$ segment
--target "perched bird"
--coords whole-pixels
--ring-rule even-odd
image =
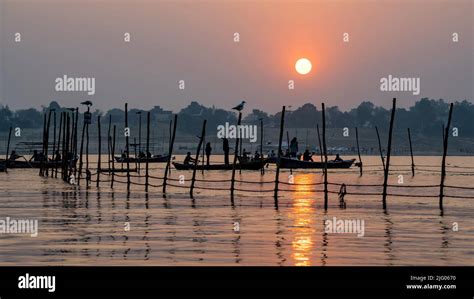
[[[247,101],[242,101],[240,104],[232,108],[233,110],[242,111],[246,102]]]
[[[89,100],[86,101],[80,103],[83,105],[90,106],[91,106],[94,104]]]

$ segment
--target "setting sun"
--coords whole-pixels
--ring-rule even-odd
[[[302,75],[306,75],[307,74],[311,71],[312,67],[311,61],[305,58],[301,58],[296,62],[295,67],[296,71],[300,74]]]

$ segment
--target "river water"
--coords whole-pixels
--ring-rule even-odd
[[[445,193],[462,198],[445,198],[443,214],[439,211],[438,200],[439,187],[406,188],[407,185],[439,185],[440,157],[415,157],[417,168],[416,176],[412,178],[409,166],[392,166],[389,183],[401,186],[389,188],[389,193],[405,194],[407,196],[388,196],[387,210],[383,211],[381,195],[354,195],[350,193],[380,193],[381,187],[354,187],[349,184],[367,185],[382,184],[383,180],[379,157],[369,156],[364,158],[364,175],[360,177],[358,168],[347,170],[331,170],[328,175],[329,182],[347,184],[346,208],[340,208],[337,194],[330,193],[328,211],[323,210],[324,196],[321,185],[310,186],[323,180],[320,170],[294,171],[291,179],[289,170],[281,170],[280,181],[289,183],[293,177],[294,184],[281,184],[279,188],[293,191],[280,192],[277,207],[272,192],[236,191],[234,202],[229,198],[229,182],[196,182],[196,186],[208,189],[196,189],[194,199],[190,199],[188,187],[192,172],[171,170],[171,178],[185,180],[170,182],[178,187],[169,186],[166,198],[161,194],[161,188],[151,187],[147,196],[142,185],[132,185],[128,194],[125,184],[116,182],[113,190],[108,182],[102,182],[98,189],[93,182],[88,189],[82,181],[80,187],[67,184],[59,179],[40,177],[35,169],[13,169],[6,173],[0,173],[0,219],[38,219],[38,237],[25,234],[0,234],[0,265],[247,265],[294,266],[349,265],[474,265],[474,200],[464,197],[474,197],[474,190],[448,188]],[[474,159],[470,157],[448,157],[448,173],[446,185],[474,187]],[[257,171],[237,171],[236,178],[254,183],[236,183],[236,189],[253,191],[274,189],[274,183],[258,184],[254,182],[273,182],[275,175],[274,166],[269,166],[263,176]],[[364,222],[364,234],[325,232],[325,219],[335,220],[356,220]],[[195,174],[198,180],[228,180],[231,172],[214,171]],[[150,174],[155,177],[163,177],[163,164],[150,164]],[[410,157],[392,157],[393,165],[410,165]],[[131,177],[133,182],[144,183],[144,178]],[[150,184],[161,185],[161,180],[151,178]],[[96,157],[91,157],[90,166],[96,167]],[[330,191],[339,191],[339,186],[330,185]],[[140,176],[145,174],[144,165],[140,165]],[[110,180],[109,175],[101,175],[101,180]],[[126,181],[124,177],[114,177],[118,181]],[[433,195],[426,198],[418,195]]]

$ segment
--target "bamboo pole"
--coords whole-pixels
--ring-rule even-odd
[[[396,106],[396,98],[393,98],[392,110],[391,115],[389,131],[387,150],[387,162],[385,167],[384,176],[383,193],[382,191],[383,199],[383,208],[385,211],[386,207],[387,188],[390,162],[391,146],[392,140],[392,136],[394,120],[395,116]]]
[[[193,198],[193,193],[194,189],[196,172],[198,164],[198,161],[202,144],[204,139],[206,126],[207,120],[204,120],[201,134],[200,139],[196,153],[196,160],[194,165],[192,178],[190,190],[190,197]]]
[[[322,164],[323,162],[323,152],[321,140],[320,135],[319,124],[317,124],[317,133],[319,146],[320,152],[320,158]]]
[[[147,115],[147,127],[146,146],[146,174],[145,172],[146,178],[145,187],[145,191],[148,192],[149,178],[149,154],[148,156],[149,151],[150,133],[150,113],[148,110]],[[141,113],[140,116],[141,118]]]
[[[52,158],[54,164],[55,151],[56,145],[56,139],[57,121],[57,117],[55,109],[53,115],[54,115],[53,122],[53,139],[52,154]],[[51,169],[51,179],[54,175],[54,169]]]
[[[77,179],[78,177],[78,185],[80,185],[80,181],[82,177],[83,159],[84,141],[85,132],[86,126],[86,114],[84,113],[83,121],[83,125],[81,138],[81,142],[79,158],[79,169]]]
[[[326,104],[322,103],[322,139],[324,155],[324,184],[324,209],[327,210],[328,206],[328,187],[327,168],[327,164],[328,160],[327,156],[326,135],[326,131],[325,110],[325,105]]]
[[[440,187],[439,202],[439,206],[440,210],[443,210],[444,187],[444,185],[446,174],[446,159],[448,146],[449,132],[450,127],[451,123],[453,108],[453,103],[451,103],[450,106],[449,110],[448,121],[444,132],[443,149],[443,155],[441,167],[441,178]]]
[[[232,174],[231,181],[231,185],[230,189],[231,193],[231,201],[233,204],[233,200],[235,185],[235,173],[237,161],[239,155],[239,151],[240,135],[237,135],[237,137],[235,145],[233,161]],[[240,112],[239,112],[237,124],[237,128],[240,126],[242,117],[242,113]]]
[[[359,143],[358,133],[358,129],[356,126],[355,130],[356,134],[356,138],[357,148],[359,160],[360,166],[359,164],[360,170],[360,176],[364,175],[363,174],[363,166],[361,158]]]
[[[12,129],[13,129],[10,125],[8,139],[7,144],[6,157],[5,159],[7,168],[8,168],[10,160],[9,162],[9,152],[11,139]]]
[[[100,185],[100,181],[101,163],[101,117],[99,114],[97,119],[98,123],[98,160],[97,173],[96,186],[98,189]]]
[[[74,174],[75,180],[77,177],[77,165],[76,161],[78,152],[77,148],[78,146],[77,142],[78,140],[78,133],[79,109],[77,106],[75,109],[75,119],[73,144],[73,157],[74,161],[73,166],[74,170]]]
[[[264,160],[263,147],[264,138],[263,127],[263,119],[260,119],[260,152],[261,159],[262,161]],[[261,170],[261,175],[264,175],[265,173],[265,167],[262,167]]]
[[[46,113],[44,113],[43,120],[43,129],[42,148],[42,153],[40,167],[39,175],[42,176],[44,171],[44,158],[47,153],[45,155],[45,147],[46,123]],[[9,158],[7,152],[7,159]]]
[[[49,141],[49,133],[52,110],[49,110],[48,117],[47,125],[46,130],[46,136],[45,151],[46,167],[44,175],[49,176],[48,163],[48,159]]]
[[[90,177],[89,172],[90,174],[89,165],[89,123],[87,123],[86,128],[86,183],[88,187],[90,182]],[[89,111],[89,106],[88,108],[88,113]]]
[[[111,153],[112,151],[112,158],[115,154],[116,136],[116,125],[114,125],[113,130],[113,135],[112,148]],[[115,159],[113,157],[112,161],[112,170],[111,185],[112,190],[114,185],[115,167]]]
[[[130,191],[130,186],[131,182],[130,173],[129,148],[129,134],[127,134],[125,135],[126,143],[126,154],[127,174],[127,191]],[[128,130],[129,130],[128,125],[128,103],[125,103],[125,129]]]
[[[275,181],[274,194],[274,198],[275,206],[278,206],[278,193],[279,181],[280,167],[281,151],[284,128],[285,112],[286,107],[284,105],[282,108],[280,126],[279,140],[277,161],[276,168]]]
[[[410,128],[407,128],[408,134],[409,143],[411,158],[411,166],[412,176],[415,176],[415,166],[413,152],[411,136]]]
[[[139,122],[138,147],[138,151],[139,155],[141,151],[141,135],[142,127],[141,129],[142,119],[142,113],[143,112],[139,111],[136,113],[139,114]],[[136,153],[137,153],[137,144],[135,141],[135,157],[137,162],[136,163],[137,172],[140,173],[141,168],[140,159],[137,159],[138,157]]]
[[[66,117],[66,127],[64,141],[64,152],[62,161],[63,160],[62,164],[63,180],[67,182],[68,180],[68,165],[69,145],[70,132],[71,118],[68,112],[65,113]]]
[[[169,148],[169,154],[165,170],[163,182],[163,194],[167,193],[166,192],[167,182],[167,178],[170,167],[172,156],[174,144],[176,132],[178,115],[176,114],[175,114],[173,123],[173,127],[172,136]]]
[[[377,136],[378,142],[378,144],[380,155],[383,168],[384,172],[385,170],[385,161],[383,155],[382,147],[381,145],[381,141],[379,133],[377,126],[375,128]]]
[[[111,168],[111,158],[113,159],[115,157],[111,157],[111,131],[112,116],[113,115],[109,114],[108,135],[107,139],[108,153],[108,169],[110,174]]]
[[[57,147],[55,151],[55,156],[57,151],[58,152],[60,152],[61,139],[63,127],[64,126],[63,123],[64,119],[63,121],[64,114],[62,111],[60,114],[60,120],[59,127],[58,138]],[[55,164],[55,178],[57,178],[58,168],[59,165],[58,164],[59,161],[58,160]]]

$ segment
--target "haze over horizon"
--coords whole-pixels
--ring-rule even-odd
[[[113,107],[121,108],[126,101],[132,108],[149,109],[157,105],[176,112],[194,100],[206,106],[229,109],[244,99],[248,102],[247,112],[254,108],[273,113],[280,110],[282,105],[300,106],[308,102],[318,105],[324,100],[328,106],[338,106],[343,110],[353,108],[365,100],[389,108],[393,97],[398,97],[398,107],[409,107],[422,98],[444,99],[448,101],[474,100],[473,23],[473,1],[392,1],[372,2],[336,1],[235,1],[223,3],[216,1],[110,1],[70,0],[20,1],[0,0],[0,104],[16,109],[48,105],[53,99],[64,106],[76,106],[85,99],[93,100],[95,108],[106,111]],[[85,92],[55,92],[55,79],[64,75],[75,77],[96,77],[95,94],[90,96]],[[389,75],[420,78],[420,95],[414,95],[410,92],[380,92],[380,79]],[[312,72],[305,76],[295,73],[294,64],[301,56],[310,59],[313,65]],[[131,43],[124,43],[124,32],[131,33]],[[13,42],[16,31],[21,33],[21,43]],[[452,32],[459,33],[459,43],[452,42]],[[185,90],[178,89],[178,80],[185,80]],[[295,90],[288,90],[288,80],[294,80]],[[349,33],[349,43],[342,42],[344,31]],[[234,43],[234,32],[240,33],[240,42]]]

